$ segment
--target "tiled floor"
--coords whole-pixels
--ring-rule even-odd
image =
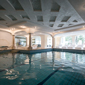
[[[76,54],[61,52],[49,52],[45,53],[39,53],[30,55],[26,54],[6,54],[0,55],[0,85],[85,85],[85,55],[83,54]]]

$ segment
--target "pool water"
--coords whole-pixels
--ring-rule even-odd
[[[85,54],[78,54],[62,52],[45,52],[46,53],[29,54],[31,55],[27,54],[20,54],[16,53],[12,54],[11,53],[7,54],[0,54],[0,85],[85,85]]]

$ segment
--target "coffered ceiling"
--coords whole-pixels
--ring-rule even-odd
[[[57,30],[61,30],[62,31],[64,29],[68,30],[71,29],[75,29],[74,27],[76,26],[77,28],[76,29],[81,27],[78,27],[78,25],[84,26],[82,25],[85,23],[84,19],[85,21],[85,3],[84,5],[85,1],[83,0],[0,0],[0,28],[7,29],[13,27],[20,29],[24,29],[23,26],[25,26],[27,28],[32,28],[32,29],[36,27],[37,30],[43,32],[55,32],[53,31],[57,32]],[[25,23],[22,23],[23,22]]]

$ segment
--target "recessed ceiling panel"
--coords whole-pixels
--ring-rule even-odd
[[[53,27],[54,24],[51,24],[48,26]]]
[[[59,24],[58,27],[61,27],[65,24]]]
[[[41,0],[31,0],[34,12],[35,11],[42,11],[41,4]]]
[[[18,1],[19,0],[8,0],[9,4],[11,4],[15,9],[16,10],[23,10],[22,6],[21,5]]]
[[[0,10],[5,10],[1,5],[0,6]]]
[[[41,21],[42,23],[43,19],[43,16],[37,16],[37,21]]]
[[[26,15],[22,15],[21,14],[22,18],[27,19],[31,19]]]
[[[49,21],[51,22],[55,22],[56,18],[56,16],[51,16]]]
[[[55,1],[53,1],[51,11],[54,12],[59,12],[60,8],[60,4],[59,6]]]
[[[62,20],[61,22],[67,22],[70,17],[71,16],[65,16]]]
[[[77,22],[77,20],[72,21],[75,22]]]
[[[6,15],[8,18],[14,21],[18,20],[12,15]]]

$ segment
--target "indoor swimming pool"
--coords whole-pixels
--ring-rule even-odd
[[[85,85],[85,54],[80,54],[64,52],[56,52],[52,51],[50,52],[39,53],[33,54],[22,54],[16,53],[10,54],[12,53],[4,54],[0,54],[0,85]]]

